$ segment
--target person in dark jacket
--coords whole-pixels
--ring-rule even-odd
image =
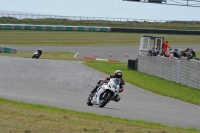
[[[165,52],[164,49],[163,49],[160,54],[160,56],[162,56],[167,57]]]
[[[189,50],[192,55],[192,58],[196,58],[196,53],[194,52],[192,48]]]
[[[173,57],[180,58],[180,57],[179,53],[177,49],[174,49],[174,51],[173,55],[174,53]]]
[[[114,74],[115,75],[110,75],[109,77],[105,77],[103,80],[99,80],[97,83],[96,87],[91,91],[91,95],[93,95],[93,93],[95,93],[98,88],[105,83],[106,83],[112,78],[120,78],[121,80],[119,93],[123,92],[125,83],[123,79],[122,78],[122,71],[120,70],[116,70]],[[118,94],[113,100],[117,102],[121,99]]]

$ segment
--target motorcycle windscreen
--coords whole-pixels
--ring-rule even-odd
[[[117,78],[113,78],[112,81],[115,82],[116,85],[119,85],[121,81],[121,79]]]

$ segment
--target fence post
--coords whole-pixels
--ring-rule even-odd
[[[177,67],[176,72],[177,70],[176,77],[176,83],[179,83],[180,73],[180,60],[177,60]]]

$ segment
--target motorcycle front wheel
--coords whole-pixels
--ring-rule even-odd
[[[91,102],[92,97],[90,95],[87,100],[87,105],[89,106],[93,106],[93,104]]]
[[[100,97],[99,107],[103,108],[110,100],[113,94],[111,93],[113,92],[105,91]]]

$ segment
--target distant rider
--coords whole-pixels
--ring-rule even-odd
[[[125,83],[123,79],[122,78],[122,71],[120,70],[116,70],[114,74],[115,75],[110,75],[109,77],[105,77],[103,80],[99,80],[97,83],[96,87],[91,91],[91,95],[93,95],[93,93],[95,93],[98,88],[105,83],[106,83],[112,78],[120,78],[121,80],[120,86],[119,93],[123,92]],[[116,95],[114,99],[113,100],[117,102],[121,99],[119,95]]]
[[[34,58],[38,59],[42,54],[42,49],[40,47],[40,49],[36,51],[32,57],[32,60]]]

